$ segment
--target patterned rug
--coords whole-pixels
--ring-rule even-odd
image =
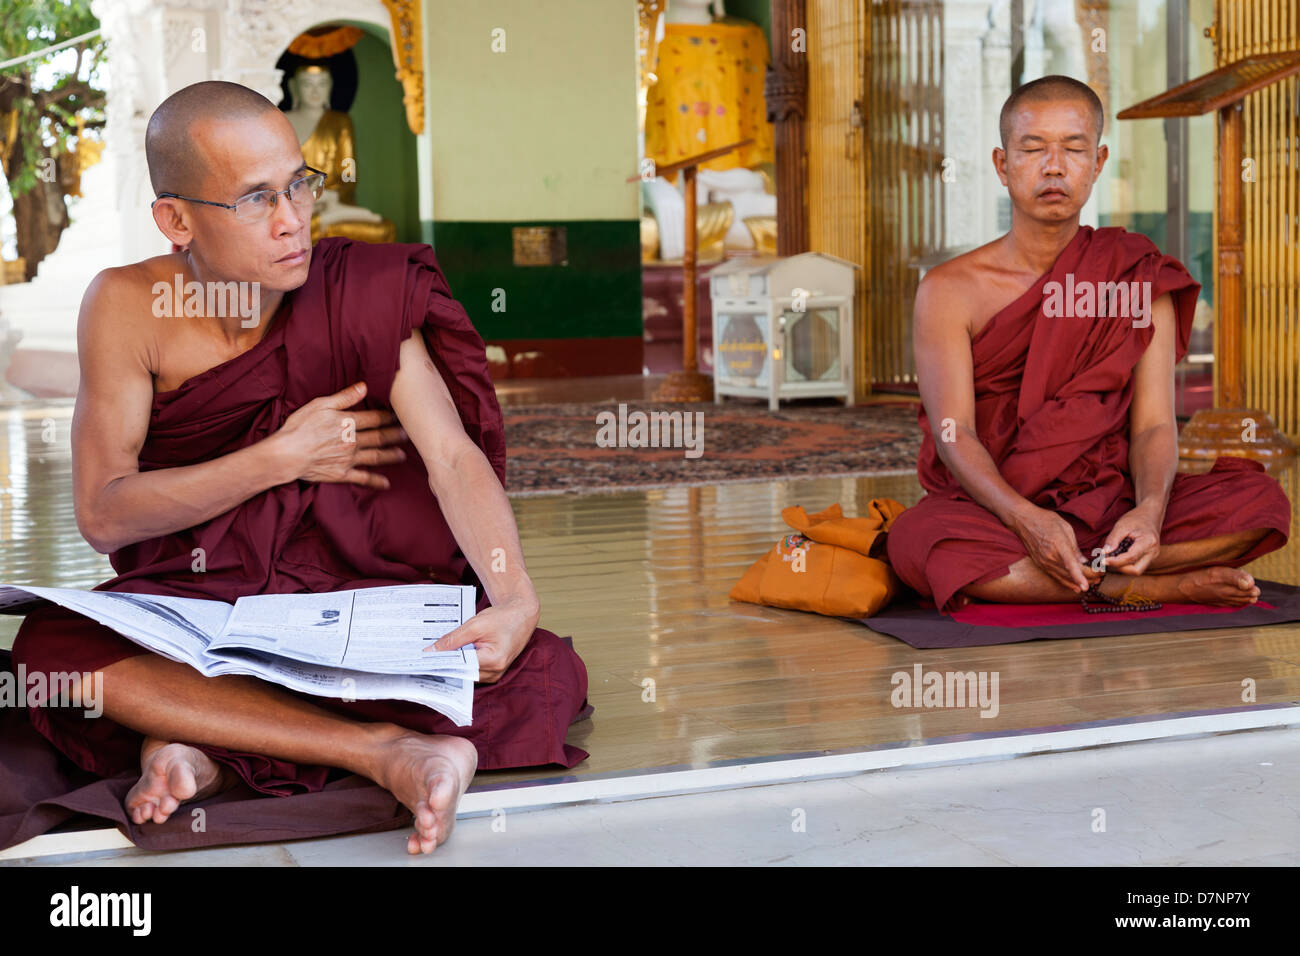
[[[915,471],[920,442],[916,402],[891,401],[845,408],[837,400],[804,400],[771,413],[760,400],[727,399],[720,405],[705,403],[675,404],[644,401],[532,405],[503,408],[507,442],[507,492],[513,496],[623,491],[659,487],[780,479],[872,475]],[[674,412],[683,413],[675,419],[665,417]]]

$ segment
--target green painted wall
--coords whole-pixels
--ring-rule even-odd
[[[395,77],[392,56],[386,35],[381,39],[368,31],[353,49],[357,61],[359,81],[357,95],[349,114],[355,128],[357,161],[357,202],[396,222],[398,242],[422,242],[418,206],[418,179],[415,137],[407,125],[402,101],[403,91]]]
[[[770,0],[725,0],[724,8],[728,16],[749,20],[761,26],[767,38],[770,46],[771,38],[771,30],[770,26],[771,14]]]
[[[554,225],[554,222],[434,222],[436,256],[449,281],[453,295],[463,305],[481,335],[487,340],[633,336],[642,335],[639,223],[634,221],[591,220],[565,222],[568,265],[519,267],[513,265],[512,228],[517,225]],[[492,310],[497,288],[504,292],[505,311]]]

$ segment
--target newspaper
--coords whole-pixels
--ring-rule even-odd
[[[24,613],[47,600],[89,617],[163,657],[189,664],[207,676],[245,674],[271,681],[300,692],[349,700],[386,699],[411,701],[435,709],[462,727],[472,723],[473,684],[480,674],[473,644],[449,651],[422,650],[475,615],[475,588],[463,585],[413,584],[316,593],[252,595],[238,598],[233,605],[221,601],[124,592],[52,588],[24,585],[0,585],[0,613]]]

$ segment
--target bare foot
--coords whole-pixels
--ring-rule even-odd
[[[447,735],[429,735],[407,732],[383,745],[376,774],[372,779],[388,790],[413,813],[415,830],[408,839],[408,854],[430,853],[450,836],[454,825],[457,807],[477,768],[477,752],[473,744],[463,738]]]
[[[1243,570],[1221,566],[1190,571],[1175,575],[1177,590],[1183,601],[1221,606],[1243,606],[1255,603],[1260,595],[1260,591],[1251,575]]]
[[[147,737],[141,751],[142,776],[127,795],[124,804],[130,818],[137,824],[148,822],[162,823],[184,802],[202,799],[234,783],[232,774],[201,751],[191,746]]]

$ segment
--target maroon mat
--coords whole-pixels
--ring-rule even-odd
[[[136,846],[150,850],[171,850],[230,844],[279,841],[393,829],[410,824],[411,814],[392,795],[365,778],[341,773],[320,792],[278,798],[265,796],[242,785],[179,809],[166,823],[137,825],[127,817],[122,800],[139,777],[138,773],[101,778],[74,765],[31,726],[24,706],[0,708],[0,849],[7,848],[72,821],[100,826],[105,821],[119,828]],[[1,650],[0,672],[13,673],[10,651]],[[394,855],[405,855],[405,836],[394,835]],[[203,808],[201,817],[190,811]]]
[[[858,621],[872,630],[893,636],[919,649],[999,645],[1039,639],[1092,637],[1216,628],[1259,626],[1300,620],[1300,588],[1256,579],[1261,595],[1255,604],[1236,609],[1193,604],[1166,604],[1158,611],[1087,614],[1078,603],[1025,605],[999,604],[971,604],[951,615],[941,614],[931,603],[914,599],[893,604],[873,616]]]
[[[78,767],[64,756],[29,723],[25,706],[0,707],[0,850],[60,827],[102,826],[105,821],[122,831],[137,847],[148,850],[172,850],[236,844],[272,842],[382,831],[411,826],[412,814],[387,791],[367,779],[339,770],[322,791],[281,797],[263,795],[242,784],[204,800],[183,805],[166,823],[137,825],[126,816],[123,800],[140,775],[134,772],[103,779]],[[406,857],[406,832],[392,836],[394,859]],[[0,649],[0,674],[13,674],[11,651]],[[198,807],[205,812],[197,817],[193,812]]]

